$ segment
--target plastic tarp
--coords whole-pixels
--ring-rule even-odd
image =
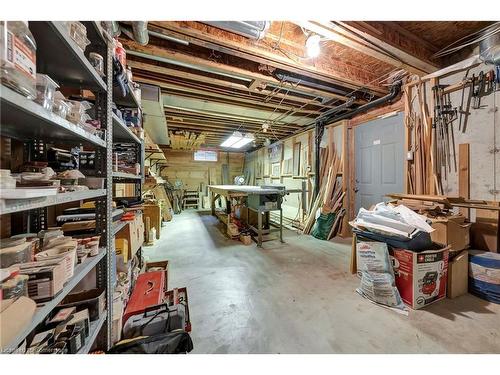
[[[421,231],[429,233],[434,230],[426,221],[425,217],[416,213],[410,209],[403,205],[395,206],[382,202],[375,206],[373,210],[360,209],[355,220],[349,224],[358,229],[367,230],[376,233],[389,236],[403,238],[413,238],[417,233]]]

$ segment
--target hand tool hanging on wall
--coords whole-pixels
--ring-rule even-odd
[[[451,101],[450,94],[445,94],[444,90],[447,86],[438,84],[432,88],[434,99],[434,121],[433,128],[435,128],[435,157],[437,170],[435,175],[440,176],[441,172],[444,172],[444,178],[447,179],[447,175],[451,170],[452,162],[456,173],[456,169],[457,171],[454,133],[452,123],[458,118],[458,112],[457,108],[452,106]]]
[[[473,77],[473,107],[474,109],[485,108],[483,107],[485,106],[481,107],[481,99],[483,95],[484,97],[485,83],[485,76],[483,71],[481,71],[478,77]]]
[[[461,103],[458,111],[460,115],[459,118],[459,122],[458,129],[464,133],[465,133],[467,125],[469,114],[470,116],[470,108],[472,96],[473,86],[472,88],[473,78],[468,78],[469,70],[467,70],[463,80],[463,84],[461,96]],[[467,89],[467,97],[464,96]]]

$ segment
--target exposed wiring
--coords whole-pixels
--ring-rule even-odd
[[[478,31],[474,32],[451,43],[430,57],[435,58],[446,56],[470,45],[478,43],[482,41],[499,32],[500,32],[500,22],[495,22],[495,23],[484,28]]]

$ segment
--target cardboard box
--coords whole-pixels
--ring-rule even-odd
[[[448,261],[449,246],[436,245],[436,249],[431,249],[419,252],[414,252],[410,250],[394,248],[389,251],[394,259],[395,276],[396,285],[404,302],[413,309],[418,309],[445,298],[447,285]]]
[[[128,242],[128,254],[127,259],[132,259],[144,242],[144,226],[142,217],[143,215],[136,212],[136,215],[134,219],[128,222],[126,226],[116,234],[115,239],[126,239]]]
[[[66,264],[63,258],[47,261],[33,262],[19,265],[21,274],[29,276],[28,285],[28,289],[29,297],[36,301],[37,303],[46,302],[53,298],[63,289],[66,278]]]
[[[500,211],[478,209],[476,210],[471,210],[471,219],[473,223],[471,227],[471,246],[475,249],[488,251],[497,253],[500,246]],[[500,202],[490,202],[487,204],[498,206]],[[472,216],[476,217],[472,220]],[[472,215],[473,212],[476,215]]]
[[[436,230],[431,233],[431,238],[433,242],[450,245],[451,246],[451,250],[458,251],[468,248],[470,243],[470,231],[471,223],[465,223],[465,217],[461,215],[454,215],[446,218],[432,219],[432,223],[431,226]]]
[[[456,254],[452,259],[450,256],[448,267],[447,297],[451,299],[458,297],[467,293],[468,291],[468,251],[464,250]]]

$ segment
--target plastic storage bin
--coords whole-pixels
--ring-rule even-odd
[[[87,39],[87,31],[85,26],[81,22],[75,21],[70,21],[66,23],[67,30],[70,36],[80,49],[84,52],[86,48],[91,42]]]
[[[34,38],[28,27],[28,22],[24,21],[0,21],[0,77],[3,84],[15,90],[28,98],[32,99],[36,98],[36,43]]]
[[[62,94],[58,91],[56,91],[54,95],[54,104],[52,109],[54,113],[63,118],[66,119],[70,110],[72,106],[71,102],[67,101],[64,96],[63,94]]]
[[[89,60],[91,64],[101,77],[104,76],[104,61],[103,57],[99,54],[92,51],[89,55]]]
[[[77,124],[81,122],[85,123],[85,120],[82,118],[85,113],[85,111],[91,108],[91,104],[89,102],[85,101],[70,101],[71,105],[71,108],[68,113],[67,118],[71,123]]]
[[[52,111],[53,106],[54,102],[54,97],[56,89],[60,86],[47,75],[43,74],[36,74],[36,82],[37,96],[35,100],[38,103],[44,108],[48,110],[48,111]]]

